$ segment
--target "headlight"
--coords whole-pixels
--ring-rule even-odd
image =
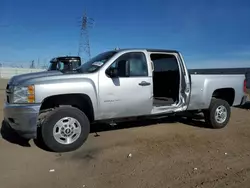
[[[35,88],[32,84],[31,86],[16,86],[14,87],[13,96],[13,103],[34,103],[35,101]]]

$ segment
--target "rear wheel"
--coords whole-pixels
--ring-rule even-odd
[[[88,136],[90,130],[90,126],[89,121],[87,117],[83,112],[76,108],[70,107],[60,107],[50,112],[45,118],[41,126],[41,136],[44,143],[50,150],[57,152],[66,152],[75,150],[79,148],[86,140]]]
[[[213,127],[217,129],[225,127],[228,123],[230,119],[231,114],[231,110],[230,106],[227,101],[220,99],[212,99],[209,109],[204,111],[204,115],[206,123]]]

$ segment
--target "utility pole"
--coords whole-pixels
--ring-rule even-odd
[[[34,69],[35,68],[35,64],[34,60],[32,60],[30,66],[31,69]]]
[[[89,31],[87,30],[93,26],[94,20],[91,18],[87,16],[86,12],[85,12],[82,17],[81,20],[80,37],[79,47],[78,52],[78,56],[81,56],[81,53],[84,52],[90,60],[91,56],[90,46],[89,35]]]

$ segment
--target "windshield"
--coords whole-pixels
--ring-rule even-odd
[[[86,62],[81,65],[77,70],[78,72],[85,73],[90,73],[94,72],[98,70],[112,57],[118,52],[115,51],[111,51],[103,53],[102,53],[98,55]]]

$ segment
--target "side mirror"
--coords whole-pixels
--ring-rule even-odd
[[[110,78],[114,78],[118,77],[118,69],[113,67],[109,67],[111,68],[107,69],[106,73]]]

